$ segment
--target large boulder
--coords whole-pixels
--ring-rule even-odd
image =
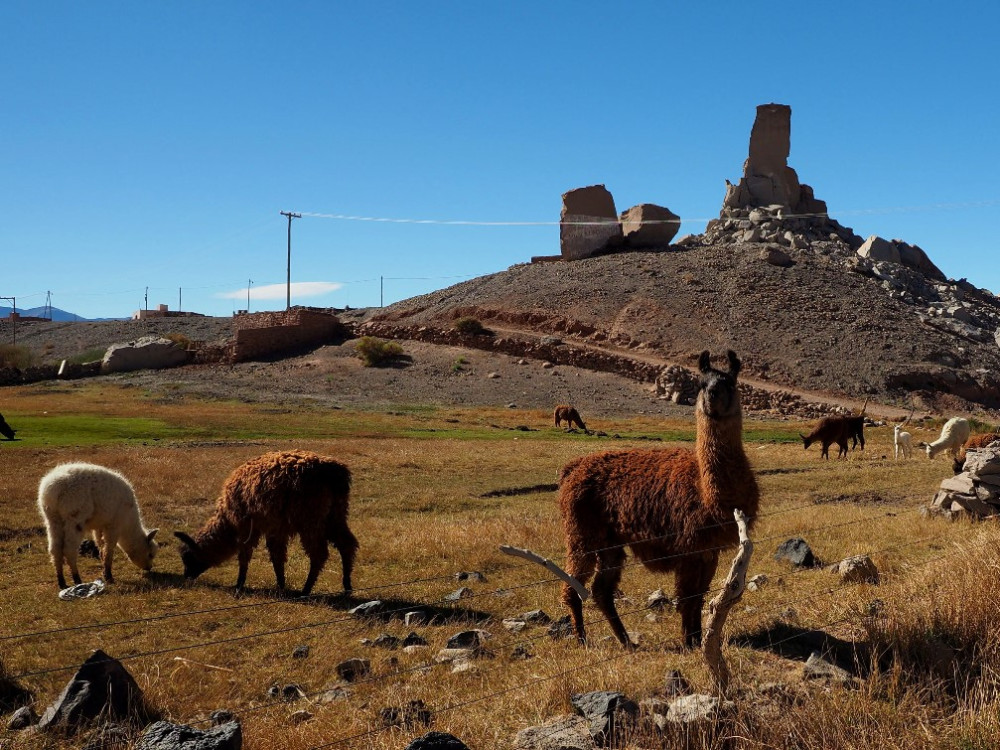
[[[548,721],[541,725],[524,729],[517,733],[514,743],[514,750],[595,750],[598,746],[590,732],[587,719],[577,716],[559,716]]]
[[[935,265],[921,248],[894,238],[892,242],[900,253],[900,262],[904,265],[918,271],[926,277],[939,281],[946,281],[944,273]]]
[[[901,258],[900,253],[895,244],[875,235],[871,235],[865,241],[857,251],[858,255],[873,261],[879,261],[897,263],[901,263]]]
[[[161,369],[185,364],[189,358],[188,352],[169,339],[155,336],[147,336],[128,343],[114,344],[107,349],[101,365],[101,373],[125,372],[142,369]]]
[[[99,718],[103,721],[110,720],[123,720],[138,724],[144,723],[151,717],[140,688],[134,679],[121,663],[100,650],[95,650],[91,656],[83,663],[55,701],[44,712],[38,724],[40,729],[57,728],[74,730]]]
[[[667,247],[679,231],[681,218],[667,208],[652,204],[644,203],[632,207],[621,214],[621,226],[624,239],[631,248]]]
[[[611,248],[620,246],[623,239],[621,226],[612,195],[603,185],[595,185],[568,191],[562,195],[562,208],[560,216],[560,249],[563,260],[573,260],[587,258]]]

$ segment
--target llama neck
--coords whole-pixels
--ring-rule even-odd
[[[742,415],[726,419],[711,419],[696,407],[696,427],[695,452],[701,475],[700,486],[702,501],[704,505],[729,509],[741,507],[752,515],[756,514],[756,483],[743,447],[742,438]],[[752,503],[753,507],[743,507]]]
[[[235,525],[220,514],[216,512],[194,538],[198,546],[198,551],[205,564],[210,567],[220,564],[233,556],[237,552],[239,545],[238,531]]]

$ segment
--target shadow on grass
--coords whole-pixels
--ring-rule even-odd
[[[728,642],[734,646],[751,648],[760,651],[767,651],[787,659],[805,662],[814,651],[827,661],[857,676],[866,677],[870,675],[872,670],[872,650],[868,643],[847,641],[836,637],[821,630],[804,628],[779,622],[768,627],[752,632],[731,637]]]

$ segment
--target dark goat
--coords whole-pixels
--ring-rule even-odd
[[[804,448],[808,449],[813,442],[820,442],[822,446],[821,456],[829,460],[829,446],[836,442],[839,448],[838,457],[846,457],[848,450],[847,441],[852,435],[850,420],[859,419],[863,421],[863,417],[842,417],[833,416],[822,418],[818,424],[808,436],[800,434],[804,444]],[[864,446],[862,433],[862,449]]]

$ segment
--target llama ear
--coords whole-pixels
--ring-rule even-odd
[[[737,377],[741,369],[741,362],[734,351],[728,349],[727,356],[729,362],[730,374],[733,378]]]
[[[698,364],[700,372],[704,374],[708,373],[711,369],[710,358],[710,353],[707,349],[701,353],[699,359]]]
[[[198,545],[190,536],[183,532],[175,531],[174,534],[179,540],[191,548],[196,549]]]
[[[155,528],[148,531],[146,535],[147,541],[152,541],[158,532],[158,528]]]

